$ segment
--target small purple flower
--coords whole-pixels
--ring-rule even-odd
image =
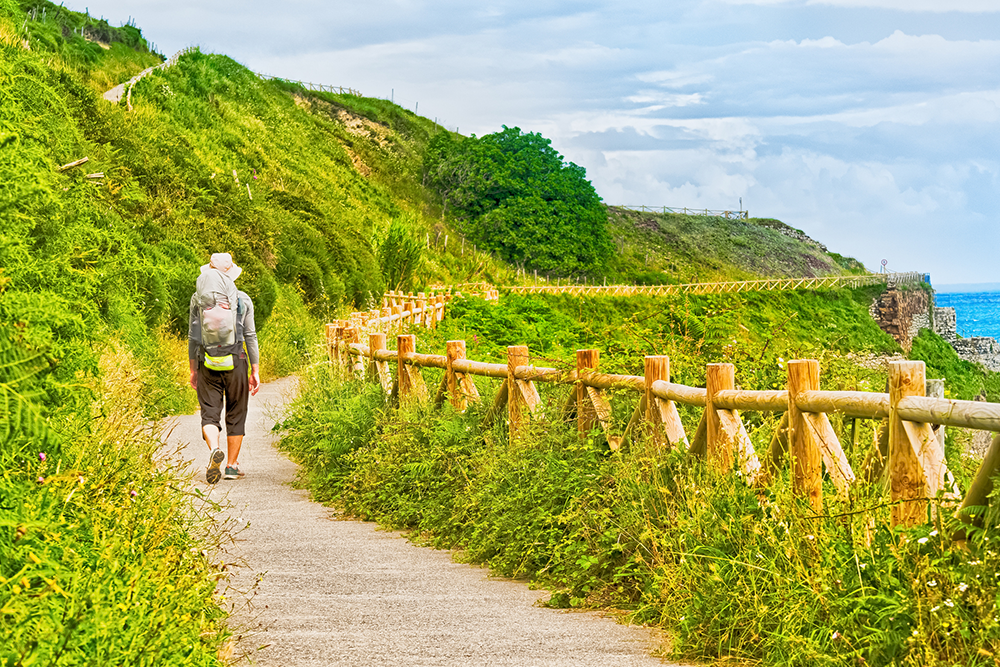
[[[45,478],[41,476],[40,475],[37,479],[37,483],[40,484],[44,484],[45,482]]]
[[[134,489],[133,488],[130,492],[131,497],[135,498],[137,495],[137,491]]]
[[[46,456],[45,452],[39,452],[39,454],[38,455],[41,462],[45,462],[47,457]]]

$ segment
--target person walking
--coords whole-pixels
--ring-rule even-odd
[[[259,391],[259,349],[255,327],[253,302],[247,294],[236,289],[234,282],[242,272],[229,253],[214,253],[208,265],[202,266],[195,293],[191,297],[189,312],[189,362],[191,386],[196,389],[201,413],[202,434],[210,452],[206,480],[213,485],[222,479],[221,463],[226,460],[224,479],[239,479],[245,476],[238,460],[244,436],[249,397]],[[220,449],[222,409],[225,409],[226,437],[226,453]]]

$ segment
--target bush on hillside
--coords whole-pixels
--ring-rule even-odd
[[[504,260],[527,269],[559,275],[596,272],[613,251],[605,211],[583,168],[565,161],[551,146],[551,142],[540,135],[506,127],[501,131],[478,138],[456,139],[448,133],[441,133],[430,142],[425,160],[425,179],[441,198],[444,209],[452,211],[461,222],[469,237],[481,246],[492,249]]]

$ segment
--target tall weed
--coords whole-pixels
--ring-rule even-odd
[[[140,664],[217,665],[217,650],[228,634],[222,611],[213,595],[223,572],[208,560],[208,553],[222,536],[208,514],[208,500],[188,497],[185,466],[158,457],[159,438],[151,432],[133,393],[138,377],[134,358],[121,350],[107,354],[102,362],[102,385],[94,390],[102,398],[93,404],[93,419],[51,425],[60,433],[47,438],[36,428],[13,434],[0,447],[0,664]]]

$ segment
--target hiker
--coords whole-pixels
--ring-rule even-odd
[[[244,478],[238,459],[244,435],[249,396],[256,394],[259,388],[259,351],[254,319],[253,303],[247,294],[236,289],[235,282],[243,270],[233,263],[230,253],[214,253],[209,264],[203,266],[190,302],[189,319],[189,350],[190,384],[196,389],[200,407],[203,437],[210,451],[209,465],[206,472],[206,480],[213,485],[224,476],[219,469],[226,459],[225,480]],[[223,453],[219,446],[223,405],[226,412],[227,453]]]

